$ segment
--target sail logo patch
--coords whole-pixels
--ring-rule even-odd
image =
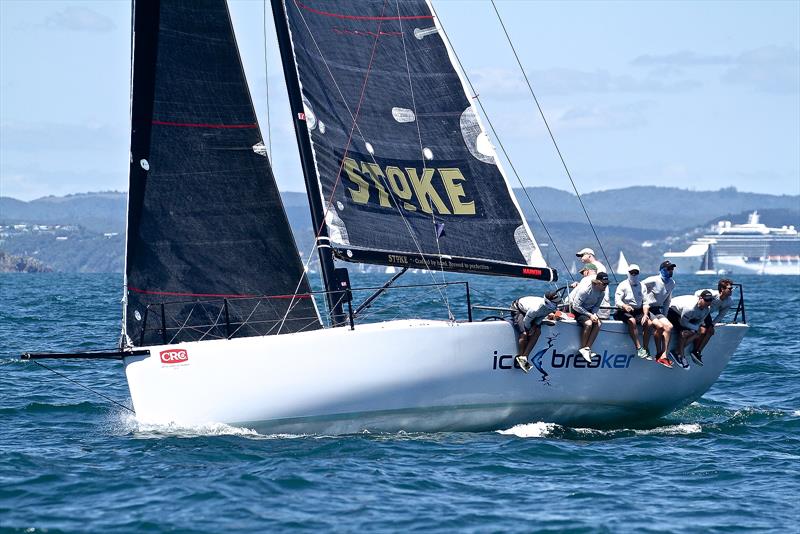
[[[188,363],[188,352],[183,349],[168,349],[170,350],[160,351],[160,359],[163,364]]]
[[[406,211],[420,211],[428,214],[472,216],[476,215],[476,204],[468,191],[470,185],[458,167],[433,167],[420,169],[413,167],[394,165],[380,166],[374,162],[358,161],[346,156],[342,162],[344,173],[348,180],[347,192],[354,203],[363,205],[376,204],[382,208],[394,209],[393,202],[398,203]]]

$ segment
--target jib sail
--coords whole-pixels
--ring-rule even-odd
[[[322,190],[328,234],[337,257],[347,261],[554,279],[557,273],[547,266],[520,210],[466,90],[439,25],[426,1],[302,0],[274,0],[273,5],[288,22],[289,34],[281,46],[292,49],[296,71],[299,80],[304,110],[296,120],[304,121],[313,150],[313,165]]]
[[[131,161],[126,259],[126,299],[123,343],[134,346],[291,332],[322,327],[312,298],[264,148],[247,86],[225,0],[148,0],[134,3]]]

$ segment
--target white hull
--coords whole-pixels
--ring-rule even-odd
[[[268,432],[321,432],[396,431],[491,430],[534,421],[597,426],[613,425],[626,420],[658,417],[698,399],[717,379],[747,330],[745,325],[721,325],[704,353],[705,366],[671,370],[633,356],[632,343],[619,322],[606,322],[594,348],[603,357],[590,369],[576,353],[579,327],[571,320],[544,327],[534,354],[550,345],[542,358],[542,368],[549,375],[546,381],[536,368],[528,374],[512,367],[516,334],[507,322],[453,323],[438,321],[407,320],[356,326],[356,330],[341,328],[275,336],[196,342],[150,348],[151,356],[125,357],[125,369],[137,418],[141,423],[191,425],[221,422]],[[183,349],[188,360],[164,364],[159,353]]]

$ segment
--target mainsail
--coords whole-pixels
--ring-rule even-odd
[[[515,199],[453,60],[453,56],[429,5],[423,0],[397,2],[352,0],[318,2],[310,0],[274,0],[273,5],[283,54],[291,53],[295,70],[285,75],[298,77],[303,109],[294,116],[299,129],[307,131],[313,153],[313,169],[321,187],[327,233],[337,258],[349,261],[445,270],[555,279],[556,273],[547,266]],[[281,25],[289,29],[281,41]]]
[[[321,326],[264,147],[244,75],[226,3],[222,0],[151,0],[134,2],[131,162],[126,257],[126,299],[123,343],[134,346],[293,332]]]

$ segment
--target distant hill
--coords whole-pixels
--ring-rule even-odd
[[[704,224],[711,219],[749,211],[787,210],[796,214],[795,219],[800,216],[800,195],[773,195],[739,192],[733,187],[712,191],[694,191],[669,187],[636,186],[625,188],[585,194],[581,197],[594,225],[634,228],[662,229],[674,232]],[[548,224],[552,222],[585,222],[586,218],[577,197],[572,193],[545,187],[533,187],[525,189],[542,217]],[[514,189],[526,218],[531,220],[536,218],[524,192],[520,189]]]
[[[569,192],[547,187],[535,187],[515,190],[519,202],[550,264],[561,271],[572,266],[575,251],[586,246],[594,248],[599,259],[613,268],[622,249],[630,262],[639,263],[645,271],[654,272],[663,252],[670,248],[676,250],[720,219],[744,223],[749,212],[758,210],[764,223],[771,226],[790,224],[800,227],[800,196],[744,193],[728,188],[717,191],[693,191],[667,187],[641,186],[586,194],[582,198],[603,246],[601,251],[576,196]],[[123,267],[126,195],[119,192],[101,192],[42,198],[28,202],[0,196],[0,225],[29,225],[25,231],[6,230],[0,241],[0,249],[11,255],[39,260],[44,268],[72,272],[98,272],[121,271]],[[281,196],[300,251],[306,254],[313,247],[313,230],[305,192],[282,192]],[[530,197],[546,224],[553,244],[535,214],[526,194]],[[34,225],[48,225],[44,230]],[[645,241],[654,246],[641,246]]]
[[[74,194],[60,197],[49,196],[26,202],[7,197],[0,197],[0,224],[20,224],[18,223],[76,225],[94,232],[103,233],[110,232],[125,233],[127,194],[113,191],[107,192]]]

